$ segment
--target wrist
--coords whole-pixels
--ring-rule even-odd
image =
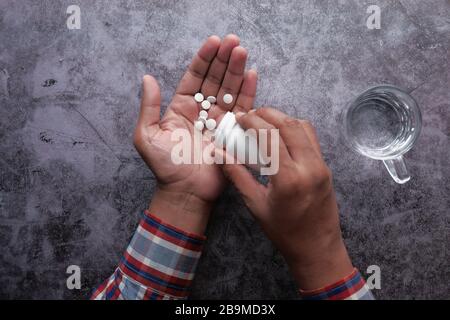
[[[323,287],[336,282],[350,274],[353,270],[353,266],[342,238],[339,233],[339,237],[331,237],[307,249],[308,253],[287,261],[290,269],[299,287],[303,290],[312,290]]]
[[[170,190],[162,187],[159,187],[156,191],[149,205],[149,211],[155,216],[159,218],[164,222],[177,228],[187,232],[202,235],[204,234],[206,229],[213,203],[205,201],[190,193]]]

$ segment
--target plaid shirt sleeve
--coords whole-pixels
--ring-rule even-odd
[[[147,211],[145,211],[137,229],[115,272],[92,293],[91,299],[100,300],[107,300],[124,299],[128,300],[163,299],[183,299],[187,298],[188,293],[203,246],[206,237],[187,233],[165,223]]]
[[[319,289],[308,291],[300,290],[300,294],[304,300],[374,300],[374,297],[371,292],[358,270],[354,268],[353,272],[348,276],[335,283],[325,287]]]

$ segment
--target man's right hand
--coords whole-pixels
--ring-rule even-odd
[[[239,124],[245,129],[279,129],[280,137],[278,146],[271,146],[279,148],[279,170],[277,174],[270,177],[270,183],[266,186],[258,183],[246,168],[239,164],[224,164],[223,169],[226,176],[231,180],[242,195],[247,206],[261,225],[267,235],[282,253],[301,289],[306,290],[316,289],[335,282],[351,273],[353,268],[341,235],[337,205],[332,184],[331,172],[323,160],[315,130],[309,122],[295,119],[273,108],[261,108],[255,111],[245,114],[238,113],[236,117]]]

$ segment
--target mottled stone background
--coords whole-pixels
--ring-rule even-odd
[[[114,1],[62,0],[56,1],[0,0],[0,298],[84,299],[93,287],[113,271],[136,226],[139,211],[145,208],[154,190],[155,180],[132,146],[132,131],[137,118],[140,84],[143,73],[151,73],[161,82],[164,105],[168,103],[177,83],[200,43],[211,34],[237,33],[250,52],[249,65],[257,68],[260,75],[257,103],[275,105],[291,115],[308,119],[316,125],[326,159],[333,171],[340,208],[344,236],[355,265],[365,273],[367,266],[375,264],[382,268],[382,289],[375,292],[377,298],[392,299],[450,298],[449,230],[450,168],[450,88],[449,55],[450,33],[450,0],[358,1],[230,1]],[[209,240],[198,270],[192,298],[296,298],[296,289],[282,259],[252,219],[234,190],[230,188],[221,196],[208,230]],[[423,112],[423,130],[417,146],[405,156],[414,178],[405,185],[396,185],[380,163],[355,154],[342,145],[336,122],[338,112],[365,88],[378,83],[389,83],[406,88],[418,101]],[[69,291],[66,287],[66,267],[73,263],[82,268],[82,290]],[[66,9],[71,3],[81,6],[82,30],[67,30]],[[368,30],[366,9],[371,3],[381,6],[381,30]]]

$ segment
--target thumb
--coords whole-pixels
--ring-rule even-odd
[[[161,100],[160,89],[158,84],[155,78],[149,75],[145,75],[143,78],[142,89],[141,106],[138,124],[138,126],[151,126],[158,123],[160,118],[160,106]]]
[[[226,164],[226,163],[221,166],[225,175],[233,184],[242,196],[245,203],[255,217],[260,217],[263,213],[262,209],[265,205],[266,200],[267,188],[263,185],[258,182],[247,169],[244,165],[240,164]]]

